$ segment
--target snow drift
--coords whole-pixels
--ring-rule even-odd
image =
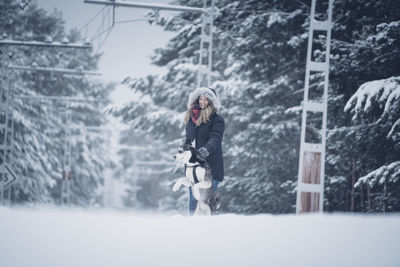
[[[125,212],[41,209],[29,210],[0,208],[0,227],[1,231],[0,248],[1,254],[0,265],[8,267],[81,266],[142,266],[280,266],[331,266],[396,267],[400,266],[399,244],[400,236],[400,218],[399,214],[386,216],[368,215],[327,214],[321,215],[268,215],[246,216],[229,214],[210,217],[189,217],[181,216],[141,214]]]

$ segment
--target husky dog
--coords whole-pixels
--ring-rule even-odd
[[[193,197],[198,201],[194,215],[210,215],[216,212],[217,206],[217,201],[213,186],[213,181],[210,167],[204,158],[202,158],[197,150],[193,147],[189,145],[184,145],[174,157],[174,160],[185,163],[185,177],[178,179],[173,187],[174,192],[178,191],[182,185],[192,188]]]

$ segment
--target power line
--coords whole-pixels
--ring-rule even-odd
[[[91,42],[96,39],[98,38],[106,32],[110,32],[113,27],[114,26],[111,26],[101,32],[90,40]]]
[[[107,39],[110,34],[113,27],[112,25],[111,28],[107,33],[107,34],[103,40],[99,45],[96,51],[96,53],[99,51]]]
[[[83,29],[89,25],[103,10],[104,9],[107,7],[105,5],[97,14],[90,19],[88,21],[85,25],[81,27],[81,28],[78,32],[80,33],[82,30]]]
[[[132,19],[130,20],[125,20],[117,21],[115,22],[119,24],[122,23],[127,23],[136,22],[145,21],[149,21],[146,19]]]

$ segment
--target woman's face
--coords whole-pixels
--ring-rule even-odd
[[[209,104],[209,100],[204,96],[200,96],[199,101],[200,108],[203,109]]]

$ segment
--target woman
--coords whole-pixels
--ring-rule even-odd
[[[195,89],[189,96],[188,105],[188,109],[185,116],[186,130],[186,140],[185,145],[192,144],[193,140],[201,156],[206,159],[211,168],[211,172],[213,179],[214,190],[216,190],[218,183],[223,181],[224,173],[222,147],[222,141],[225,125],[224,119],[218,114],[221,105],[214,90],[206,87],[202,87]],[[189,211],[192,216],[198,203],[194,198],[190,187]]]

